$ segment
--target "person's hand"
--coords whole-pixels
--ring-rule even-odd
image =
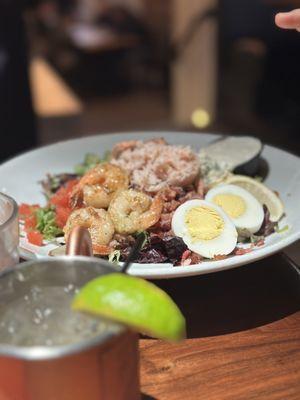
[[[295,9],[294,11],[282,13],[278,13],[275,18],[275,22],[278,27],[285,29],[295,29],[300,32],[300,9]]]

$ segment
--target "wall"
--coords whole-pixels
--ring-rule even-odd
[[[200,108],[206,110],[213,120],[215,114],[216,106],[217,65],[217,23],[213,20],[208,20],[198,29],[191,42],[177,61],[173,63],[172,74],[172,112],[174,121],[178,124],[186,126],[190,124],[191,119],[191,115],[195,109]],[[202,12],[212,7],[216,6],[217,0],[173,0],[172,6],[173,24],[173,40],[178,40],[197,13]]]

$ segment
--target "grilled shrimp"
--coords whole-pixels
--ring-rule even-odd
[[[109,205],[108,212],[113,222],[117,233],[124,234],[130,234],[147,229],[156,223],[160,218],[163,206],[163,199],[158,195],[152,200],[149,196],[141,192],[131,189],[118,192],[114,197]]]
[[[125,171],[123,171],[120,167],[107,163],[103,164],[99,164],[89,171],[80,179],[79,183],[75,186],[71,196],[71,203],[72,207],[84,204],[82,205],[98,208],[107,208],[115,192],[121,189],[127,189],[129,185],[129,178]]]
[[[77,209],[73,211],[69,217],[65,226],[64,231],[66,239],[71,231],[75,226],[81,226],[87,228],[91,236],[93,248],[94,252],[98,254],[105,255],[111,253],[111,248],[108,246],[113,237],[115,231],[113,223],[109,215],[106,210],[102,209],[96,209],[92,207],[87,207],[85,208]]]

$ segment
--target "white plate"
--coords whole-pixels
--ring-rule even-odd
[[[72,172],[75,165],[82,161],[86,152],[95,152],[101,154],[111,149],[114,143],[124,140],[139,139],[145,139],[155,137],[163,137],[172,144],[188,144],[198,151],[201,147],[216,139],[218,136],[210,134],[201,134],[178,132],[149,132],[145,133],[130,133],[112,134],[93,136],[59,143],[41,148],[24,154],[7,162],[0,167],[0,190],[15,198],[17,202],[45,204],[45,200],[41,192],[41,188],[38,182],[44,178],[47,173]],[[267,238],[265,247],[256,248],[253,252],[239,256],[234,256],[224,260],[204,262],[200,264],[186,267],[174,267],[169,264],[133,264],[130,270],[131,274],[148,278],[165,278],[189,276],[215,272],[240,266],[268,256],[286,247],[300,238],[300,209],[299,205],[300,193],[300,158],[286,152],[270,146],[265,146],[262,155],[268,161],[270,172],[266,182],[270,187],[279,192],[285,205],[287,217],[281,222],[280,226],[289,225],[289,230],[281,234],[276,233]],[[53,245],[39,247],[28,245],[21,237],[21,247],[26,247],[28,251],[21,249],[21,256],[27,259],[37,258],[46,256]]]

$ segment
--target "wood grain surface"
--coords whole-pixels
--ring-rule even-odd
[[[215,400],[300,400],[300,280],[299,273],[287,264],[279,254],[270,258],[248,266],[225,272],[199,277],[156,282],[173,297],[186,316],[188,329],[188,339],[181,344],[171,344],[145,338],[140,341],[143,400],[192,400],[196,399]]]

